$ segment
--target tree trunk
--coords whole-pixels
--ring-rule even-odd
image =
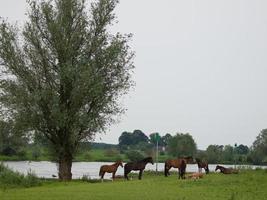
[[[72,178],[71,167],[72,169],[72,156],[68,155],[63,155],[65,156],[60,156],[58,166],[58,174],[59,180],[64,181],[70,181]]]

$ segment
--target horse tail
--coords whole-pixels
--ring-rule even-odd
[[[103,172],[102,169],[103,167],[101,165],[99,172],[99,176],[101,176]]]
[[[164,167],[164,172],[166,178],[168,175],[168,164],[166,160]]]
[[[209,172],[209,168],[207,163],[206,168],[206,174],[210,173]]]
[[[128,176],[127,176],[129,172],[128,165],[128,164],[127,162],[124,166],[124,178],[128,180]]]
[[[180,178],[184,179],[185,178],[186,166],[186,162],[183,158],[181,161],[180,170]]]

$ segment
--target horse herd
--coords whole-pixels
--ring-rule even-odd
[[[195,177],[200,178],[203,176],[201,172],[203,168],[208,175],[209,171],[208,163],[199,159],[198,158],[194,159],[190,156],[191,157],[185,157],[174,159],[170,159],[165,161],[164,170],[164,174],[167,178],[170,174],[169,170],[172,168],[177,168],[178,170],[178,178],[185,179],[186,165],[189,164],[195,164],[195,162],[198,166],[199,172],[192,175],[191,177],[193,178]],[[145,168],[148,163],[154,164],[152,157],[147,157],[147,158],[134,162],[129,162],[124,165],[124,179],[129,180],[128,174],[132,171],[139,171],[139,174],[138,179],[140,180],[142,179],[142,175]],[[100,166],[99,177],[100,175],[102,182],[104,177],[105,173],[112,173],[112,181],[113,179],[114,181],[116,172],[120,165],[123,169],[123,164],[121,160],[118,161],[111,165],[104,165]],[[218,165],[217,164],[215,171],[220,170],[221,173],[226,174],[233,174],[238,173],[238,170],[231,168],[226,168],[222,166]]]

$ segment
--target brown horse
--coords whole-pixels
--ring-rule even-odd
[[[103,165],[100,167],[99,176],[101,176],[101,178],[102,182],[105,174],[106,173],[112,173],[112,180],[116,179],[115,178],[115,174],[117,170],[117,169],[120,165],[123,169],[123,165],[122,161],[118,160],[120,161],[118,161],[111,165]]]
[[[164,173],[166,177],[171,174],[169,172],[169,171],[172,167],[174,168],[178,168],[178,177],[183,179],[184,177],[186,166],[186,164],[193,163],[193,159],[190,155],[189,157],[185,157],[176,159],[170,159],[165,161]]]
[[[200,174],[202,171],[202,169],[203,167],[207,175],[209,172],[208,162],[204,161],[202,161],[198,158],[194,159],[196,160],[198,166],[199,172]]]
[[[137,171],[139,171],[139,180],[141,180],[142,176],[142,174],[148,162],[149,163],[154,164],[153,161],[152,157],[148,157],[144,159],[136,162],[130,162],[126,164],[125,163],[124,171],[124,175],[125,179],[129,180],[128,175],[132,170]]]
[[[226,168],[222,166],[218,165],[217,164],[215,171],[220,170],[221,173],[226,174],[238,174],[238,170],[236,169],[230,168]]]

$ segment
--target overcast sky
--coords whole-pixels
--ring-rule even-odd
[[[267,1],[262,0],[151,0],[121,0],[116,10],[119,23],[113,28],[117,31],[134,34],[131,46],[136,51],[134,79],[137,85],[124,100],[124,105],[128,110],[121,118],[121,122],[111,127],[106,134],[96,140],[109,143],[117,143],[119,135],[124,131],[132,131],[139,128],[148,135],[153,132],[158,132],[162,135],[168,133],[173,135],[177,132],[190,133],[194,138],[199,148],[204,149],[210,144],[227,144],[242,143],[250,146],[262,128],[267,128],[267,6]],[[21,23],[25,20],[26,5],[25,0],[0,0],[0,16]]]

